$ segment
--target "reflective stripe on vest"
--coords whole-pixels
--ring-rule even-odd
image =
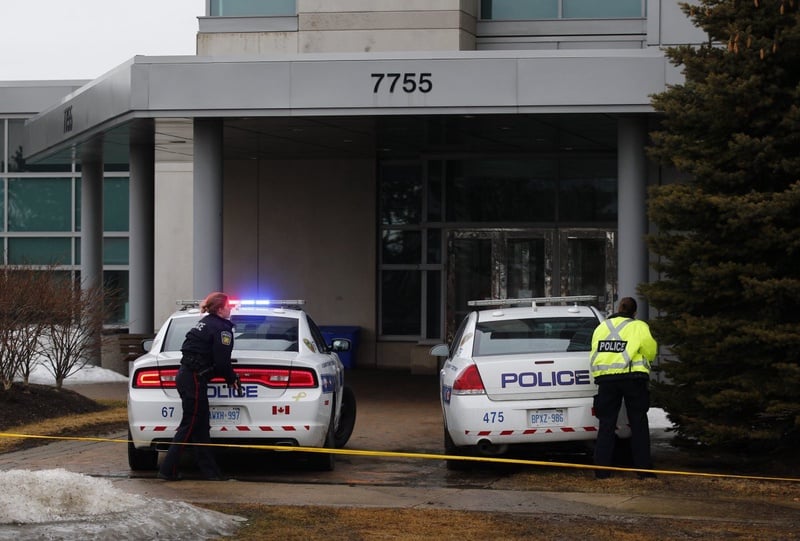
[[[597,357],[602,352],[598,350],[592,356],[590,360],[592,373],[603,372],[611,370],[618,370],[623,371],[632,369],[642,367],[649,371],[649,362],[644,358],[632,363],[630,355],[626,349],[618,353],[622,356],[624,363],[619,363],[596,365],[594,363]],[[620,331],[635,320],[631,319],[626,319],[615,328],[611,320],[604,320],[610,334],[604,340],[625,342],[620,335]]]

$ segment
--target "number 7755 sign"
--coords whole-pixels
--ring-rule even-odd
[[[431,91],[433,87],[432,73],[422,73],[408,72],[402,73],[396,72],[394,73],[370,73],[374,81],[373,93],[387,93],[392,94],[396,92],[402,92],[409,94],[418,92],[423,93],[427,93]]]

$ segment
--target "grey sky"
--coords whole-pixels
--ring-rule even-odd
[[[205,0],[0,0],[0,49],[2,56],[0,63],[0,81],[37,80],[93,79],[137,55],[159,56],[174,55],[193,55],[196,49],[195,40],[198,27],[197,18],[205,14]]]

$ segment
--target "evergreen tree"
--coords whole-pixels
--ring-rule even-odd
[[[683,69],[686,81],[654,97],[653,104],[663,115],[659,130],[654,132],[650,155],[660,163],[672,165],[689,178],[683,182],[657,187],[650,192],[649,216],[657,231],[648,238],[661,279],[641,287],[641,292],[660,313],[651,323],[656,339],[672,354],[663,365],[666,383],[655,385],[654,395],[677,427],[679,442],[716,448],[746,448],[753,453],[800,444],[800,17],[797,0],[701,0],[696,6],[680,5],[696,26],[707,32],[710,41],[701,47],[683,46],[667,49],[668,58]]]

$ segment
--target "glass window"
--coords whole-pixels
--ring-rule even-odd
[[[402,335],[419,336],[421,328],[421,272],[413,270],[402,271],[383,271],[381,275],[381,288],[382,310],[381,335]]]
[[[105,179],[103,190],[104,207],[103,211],[104,215],[104,231],[125,232],[129,230],[129,180],[126,178],[112,178]]]
[[[0,178],[0,231],[5,231],[5,200],[4,196],[5,192],[5,180]]]
[[[558,0],[482,0],[481,7],[481,18],[485,20],[500,20],[553,19],[558,17]]]
[[[447,201],[447,220],[451,222],[538,222],[555,220],[556,197],[555,162],[512,160],[482,161],[449,162],[446,187]]]
[[[265,351],[298,351],[298,319],[286,317],[277,317],[258,315],[234,315],[231,319],[235,326],[234,347],[238,350]]]
[[[104,179],[103,190],[103,223],[104,231],[124,232],[129,231],[129,179],[125,178]],[[75,192],[75,231],[81,231],[81,183],[77,181]]]
[[[116,324],[124,323],[128,321],[129,306],[128,301],[130,296],[129,279],[129,275],[128,271],[104,271],[103,276],[105,291],[105,302],[109,315],[107,323]]]
[[[209,16],[295,16],[297,13],[296,0],[210,0]]]
[[[561,221],[576,222],[617,222],[617,197],[616,160],[610,159],[605,160],[597,159],[595,160],[577,160],[563,161],[561,165],[562,180],[559,187],[559,217]]]
[[[442,177],[442,171],[444,166],[444,162],[438,161],[432,161],[428,163],[428,183],[427,206],[427,221],[432,222],[439,222],[443,220],[442,211],[442,190],[443,186]]]
[[[438,264],[442,262],[441,254],[442,254],[442,229],[429,229],[427,232],[427,263],[432,264]]]
[[[480,323],[476,325],[474,352],[474,356],[561,352],[572,351],[590,351],[591,336],[599,321],[595,318],[579,317],[569,318],[538,318],[496,321]]]
[[[441,271],[427,271],[427,275],[426,316],[426,333],[425,338],[430,339],[437,339],[441,338],[441,301],[442,297],[441,284]]]
[[[171,320],[169,325],[162,349],[162,351],[180,351],[182,345],[187,333],[195,326],[202,316],[198,314],[197,316],[176,317]]]
[[[128,238],[111,237],[103,239],[103,263],[107,265],[127,265],[129,262],[129,242]]]
[[[14,265],[71,265],[70,250],[71,246],[69,238],[47,238],[33,237],[15,238],[8,238],[8,263]]]
[[[5,120],[0,118],[0,173],[6,172],[6,158],[5,131]]]
[[[71,184],[70,179],[21,179],[17,178],[8,180],[8,231],[71,231]]]
[[[8,172],[16,172],[25,171],[25,161],[23,157],[24,120],[20,119],[8,120]]]
[[[129,264],[129,239],[125,237],[105,237],[103,240],[103,265],[125,265]],[[74,260],[76,265],[81,265],[81,237],[75,238],[75,249]]]
[[[644,2],[639,0],[496,0],[481,0],[481,20],[526,20],[572,18],[587,18],[596,19],[644,17]]]
[[[421,263],[421,231],[388,230],[382,231],[382,264],[417,264]]]
[[[422,204],[422,167],[417,163],[412,164],[383,164],[380,169],[381,199],[381,224],[388,225],[416,224],[420,223]]]
[[[563,4],[563,18],[624,18],[643,17],[643,0],[562,0]]]

